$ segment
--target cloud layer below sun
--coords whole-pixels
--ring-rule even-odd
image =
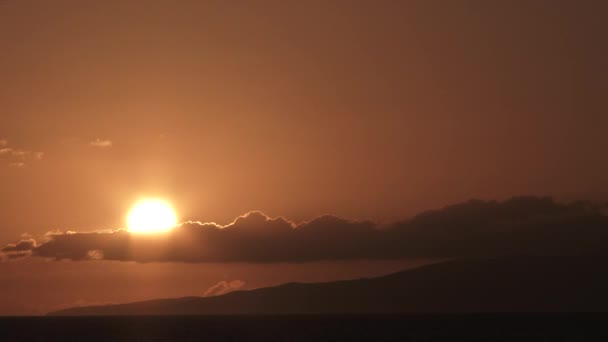
[[[71,232],[50,234],[40,243],[30,239],[3,248],[5,259],[25,256],[77,260],[97,259],[144,262],[299,262],[323,260],[370,259],[387,259],[417,257],[439,258],[460,257],[486,257],[517,254],[546,255],[603,254],[608,243],[608,217],[602,213],[602,208],[587,202],[578,202],[566,204],[557,203],[550,198],[518,197],[502,202],[473,200],[441,209],[422,213],[408,220],[381,225],[368,221],[353,221],[329,215],[319,217],[307,222],[297,224],[281,217],[271,218],[260,212],[251,212],[239,217],[233,223],[223,226],[214,223],[184,222],[167,234],[153,235],[132,234],[125,230],[106,232]]]

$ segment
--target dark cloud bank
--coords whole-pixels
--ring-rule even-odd
[[[608,216],[602,214],[602,208],[589,202],[559,203],[548,197],[517,197],[503,202],[474,200],[419,214],[411,219],[382,226],[368,221],[352,221],[332,216],[323,216],[301,224],[295,224],[281,217],[270,218],[259,212],[252,212],[238,218],[231,224],[223,226],[212,223],[188,222],[182,224],[166,235],[136,235],[123,230],[108,232],[52,234],[46,242],[37,245],[34,240],[25,240],[2,249],[7,256],[16,253],[49,258],[78,260],[99,259],[146,262],[158,261],[195,262],[299,262],[319,260],[417,258],[484,257],[507,255],[562,255],[607,254],[608,238]]]

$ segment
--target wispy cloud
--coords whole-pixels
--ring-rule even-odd
[[[234,280],[230,281],[221,281],[207,289],[204,294],[204,297],[217,296],[241,289],[245,284],[245,282],[241,280]]]
[[[90,142],[90,146],[96,147],[99,148],[107,148],[112,147],[113,144],[111,140],[107,139],[100,139],[98,138],[93,141]]]
[[[41,152],[34,151],[18,148],[10,147],[6,139],[0,139],[0,146],[3,148],[0,148],[0,159],[5,160],[10,167],[15,167],[20,168],[25,166],[28,162],[42,159],[45,153]]]

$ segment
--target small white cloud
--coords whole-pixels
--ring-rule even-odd
[[[107,148],[112,146],[113,144],[111,140],[103,140],[98,138],[93,141],[90,142],[90,146],[101,148]]]
[[[9,167],[20,168],[24,167],[25,165],[25,163],[21,162],[12,162],[14,163],[9,163]]]
[[[204,294],[203,297],[217,296],[241,289],[245,284],[245,282],[241,280],[235,280],[231,281],[221,281],[207,289]]]

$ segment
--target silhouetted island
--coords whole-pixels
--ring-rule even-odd
[[[578,256],[574,257],[520,257],[452,260],[396,273],[378,278],[321,283],[288,283],[280,286],[244,291],[238,291],[215,297],[190,297],[174,299],[164,299],[116,305],[78,307],[49,313],[49,315],[76,316],[133,315],[262,315],[313,314],[378,314],[401,313],[463,313],[520,312],[608,312],[608,257]]]

